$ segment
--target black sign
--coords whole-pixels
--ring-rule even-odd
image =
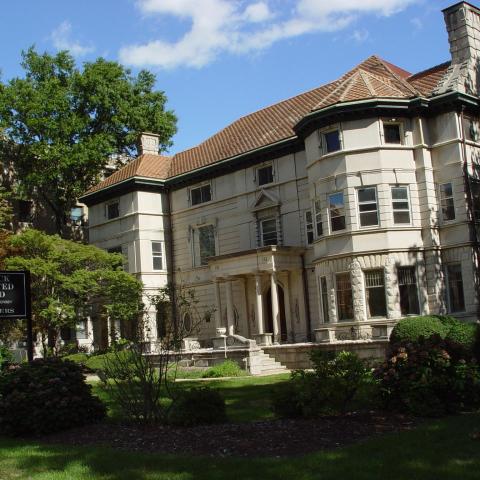
[[[27,318],[29,314],[29,272],[21,271],[17,272],[11,271],[0,271],[0,318]]]

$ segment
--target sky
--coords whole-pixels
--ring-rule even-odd
[[[374,54],[413,73],[449,60],[448,42],[441,9],[453,4],[455,0],[105,0],[0,0],[0,69],[2,82],[23,74],[20,64],[22,51],[33,45],[39,51],[55,52],[66,48],[75,56],[79,66],[100,56],[123,64],[136,73],[141,69],[148,69],[157,75],[156,88],[165,92],[169,106],[178,116],[178,129],[170,154],[195,146],[239,117],[334,80],[368,57]]]

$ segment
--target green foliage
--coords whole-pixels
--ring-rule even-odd
[[[66,361],[70,361],[80,365],[85,366],[87,362],[89,359],[89,355],[85,353],[76,353],[68,355],[62,357],[62,359]]]
[[[123,361],[124,360],[128,361],[130,355],[129,351],[113,351],[102,354],[92,355],[88,356],[86,361],[84,365],[91,370],[96,371],[105,370],[107,362],[112,361],[118,357]]]
[[[314,416],[325,414],[345,413],[351,405],[360,390],[372,382],[370,371],[364,362],[354,353],[344,351],[337,353],[318,351],[312,351],[311,358],[314,369],[314,372],[297,371],[293,372],[290,385],[286,390],[279,391],[274,394],[272,404],[274,412],[280,417]]]
[[[13,360],[13,356],[11,351],[10,350],[6,345],[0,344],[0,373],[4,370],[11,364]]]
[[[241,369],[237,362],[230,360],[226,360],[219,364],[215,365],[204,372],[202,376],[205,378],[234,377],[243,376],[247,375],[247,372]]]
[[[84,63],[83,69],[78,69],[72,56],[66,50],[53,55],[46,53],[40,54],[32,48],[22,53],[22,66],[25,72],[24,78],[14,78],[5,84],[0,83],[0,129],[4,129],[5,141],[12,145],[11,149],[5,153],[13,163],[17,176],[16,180],[21,191],[30,197],[35,193],[55,211],[58,234],[66,215],[78,197],[98,181],[111,154],[133,154],[136,150],[136,143],[140,132],[149,131],[160,134],[160,145],[162,150],[171,145],[170,139],[176,130],[176,118],[173,112],[165,109],[167,99],[163,92],[154,90],[156,78],[154,74],[143,70],[134,76],[120,64],[100,58],[93,62]]]
[[[442,339],[438,334],[428,338],[422,337],[417,341],[394,346],[389,354],[386,362],[378,368],[375,374],[380,382],[380,390],[386,406],[408,411],[421,416],[430,416],[441,415],[465,408],[477,408],[480,404],[480,373],[479,366],[470,354],[462,356],[466,352],[458,349],[458,344],[447,339]]]
[[[473,348],[474,346],[476,333],[479,328],[477,324],[467,323],[457,321],[455,324],[453,324],[448,332],[446,339],[453,343],[455,343],[464,348],[466,353],[470,353],[473,352]]]
[[[216,390],[206,387],[182,391],[175,399],[170,410],[168,419],[171,424],[179,426],[192,426],[196,425],[221,423],[227,420],[226,414],[225,401],[221,394]]]
[[[56,235],[48,235],[36,230],[30,229],[9,238],[10,244],[19,251],[5,260],[6,268],[12,270],[27,270],[31,272],[33,326],[35,332],[41,334],[45,353],[47,336],[58,333],[60,328],[74,326],[80,316],[86,315],[85,307],[96,303],[100,307],[99,315],[121,320],[133,320],[142,309],[141,299],[142,283],[120,268],[121,258],[118,254],[111,254],[94,246],[62,239]]]
[[[428,316],[410,317],[402,319],[397,323],[393,329],[390,339],[390,343],[395,344],[395,343],[404,342],[415,341],[422,337],[427,338],[435,334],[436,334],[444,338],[446,337],[451,326],[456,320],[452,321],[451,317],[434,316]]]
[[[95,422],[104,418],[106,411],[104,406],[97,397],[92,396],[90,386],[85,383],[80,367],[72,362],[64,361],[57,359],[38,360],[25,364],[0,376],[0,432],[11,435],[43,434],[62,430]]]

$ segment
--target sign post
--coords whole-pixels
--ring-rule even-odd
[[[33,359],[33,334],[31,310],[30,271],[0,271],[0,320],[5,319],[26,319],[27,325],[27,356],[30,363]]]

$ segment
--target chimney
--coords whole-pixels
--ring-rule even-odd
[[[159,154],[159,140],[160,136],[157,134],[146,132],[142,132],[139,138],[139,155],[148,154]]]
[[[480,75],[478,74],[480,57],[480,9],[466,2],[460,2],[443,10],[448,36],[452,61],[451,65],[441,83],[437,88],[436,93],[442,93],[453,90],[474,95],[478,95],[480,90]]]

